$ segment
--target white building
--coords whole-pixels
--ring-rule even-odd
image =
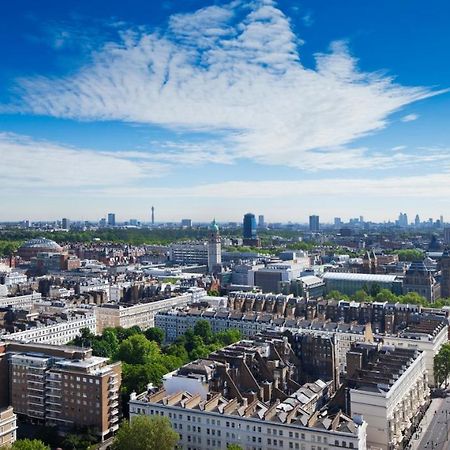
[[[4,284],[7,287],[24,283],[26,283],[28,279],[26,275],[23,273],[18,272],[14,272],[10,271],[12,272],[8,272],[0,274],[0,284]]]
[[[0,307],[8,307],[10,306],[14,308],[22,308],[26,309],[31,307],[36,302],[41,301],[42,297],[41,293],[34,292],[30,294],[8,297],[0,297]]]
[[[10,406],[6,408],[0,409],[0,448],[7,448],[16,441],[16,433],[17,427],[16,414],[14,414],[13,408]]]
[[[8,340],[26,342],[26,343],[33,342],[45,344],[64,345],[79,336],[81,328],[88,328],[92,333],[96,334],[96,318],[94,314],[78,315],[69,316],[68,320],[58,322],[43,326],[39,326],[23,331],[8,334],[3,336],[3,339]]]
[[[404,331],[395,336],[391,335],[386,335],[380,336],[386,345],[392,345],[401,348],[412,349],[416,349],[423,352],[423,356],[430,386],[434,385],[434,358],[444,344],[448,342],[448,325],[441,322],[435,322],[427,329],[421,329],[418,327],[409,327]]]
[[[210,226],[210,236],[208,242],[208,272],[212,273],[220,266],[222,261],[221,256],[221,240],[219,232],[219,228],[216,223],[214,219]]]
[[[208,244],[205,242],[197,243],[185,243],[171,244],[169,248],[169,257],[170,261],[179,264],[208,264]]]
[[[360,416],[367,424],[367,450],[392,450],[403,449],[414,429],[420,421],[427,407],[430,391],[429,391],[424,354],[418,351],[389,347],[378,349],[374,346],[360,346],[349,353],[349,384],[350,404],[352,417]]]
[[[188,293],[176,297],[172,297],[165,299],[147,303],[141,303],[129,306],[110,303],[104,304],[95,308],[95,313],[97,321],[97,333],[101,334],[105,328],[114,327],[118,327],[129,328],[134,326],[138,326],[142,329],[146,329],[155,326],[154,318],[156,313],[162,311],[167,310],[174,307],[186,305],[192,301],[192,295]]]

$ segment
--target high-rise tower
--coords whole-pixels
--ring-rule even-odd
[[[155,222],[154,218],[155,220],[154,213],[154,209],[155,209],[153,205],[151,208],[151,222],[152,226],[153,226]]]
[[[221,263],[221,240],[219,230],[219,228],[214,218],[210,226],[210,231],[208,243],[208,269],[209,273],[214,273],[220,267]]]
[[[441,298],[450,298],[450,252],[448,248],[446,248],[443,253],[442,257],[440,261],[441,271]]]

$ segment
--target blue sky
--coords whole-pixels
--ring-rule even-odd
[[[400,210],[425,218],[446,215],[450,190],[450,138],[448,133],[450,73],[450,37],[447,28],[450,6],[445,2],[401,1],[257,0],[208,1],[81,1],[73,2],[20,0],[8,3],[0,18],[0,166],[2,205],[1,220],[61,218],[97,219],[114,210],[120,220],[135,218],[148,221],[150,205],[154,205],[161,222],[189,217],[195,220],[239,220],[248,210],[265,215],[268,221],[306,221],[308,214],[317,213],[325,220],[363,215],[370,220],[395,218]]]

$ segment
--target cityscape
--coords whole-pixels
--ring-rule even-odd
[[[449,31],[450,4],[419,1],[232,0],[94,1],[20,0],[3,4],[0,22],[0,450],[450,450],[450,136],[448,132],[450,80]]]

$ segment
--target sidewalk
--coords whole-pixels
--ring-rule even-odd
[[[421,421],[418,428],[419,431],[415,433],[409,444],[408,449],[413,450],[417,450],[422,440],[426,433],[429,426],[435,415],[435,412],[441,408],[444,399],[440,398],[435,398],[434,400],[433,398],[429,407]]]

